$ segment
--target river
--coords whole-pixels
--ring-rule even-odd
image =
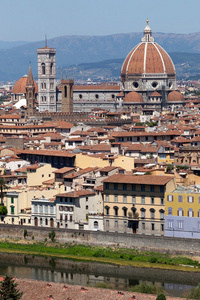
[[[28,255],[0,253],[0,275],[10,275],[14,277],[23,278],[53,282],[58,282],[68,284],[72,284],[84,286],[96,286],[102,283],[106,283],[108,286],[118,290],[127,290],[132,286],[145,282],[149,284],[155,284],[162,287],[169,295],[179,297],[187,290],[196,285],[200,282],[200,272],[188,272],[169,270],[156,269],[121,266],[91,262],[75,262],[71,260],[56,258],[52,258]]]

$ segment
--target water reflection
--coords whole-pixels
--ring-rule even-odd
[[[172,296],[180,296],[187,290],[196,285],[200,282],[200,273],[184,272],[168,270],[162,270],[139,268],[118,266],[102,264],[90,262],[76,262],[68,260],[34,256],[28,255],[18,255],[1,253],[0,258],[0,275],[7,275],[16,276],[20,278],[24,278],[45,281],[86,286],[93,286],[104,283],[108,286],[116,289],[125,290],[132,286],[140,284],[143,282],[150,284],[155,284],[162,287]]]

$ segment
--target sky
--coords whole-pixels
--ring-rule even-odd
[[[108,35],[118,33],[142,32],[145,26],[147,17],[149,20],[149,24],[153,32],[176,33],[187,33],[200,32],[199,11],[200,13],[200,0],[106,0],[1,0],[0,37],[0,41],[38,41],[44,39],[45,33],[49,39],[66,35]]]

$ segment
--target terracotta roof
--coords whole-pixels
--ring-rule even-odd
[[[168,54],[167,54],[163,48],[156,43],[152,42],[151,43],[147,42],[147,43],[142,42],[133,48],[126,58],[123,64],[121,72],[122,76],[123,74],[132,75],[136,75],[146,73],[160,73],[175,74],[175,69],[172,61]]]
[[[59,197],[64,197],[77,198],[85,196],[95,195],[95,193],[91,191],[87,190],[81,190],[79,191],[72,191],[67,193],[57,194],[54,196]]]
[[[185,98],[184,97],[180,92],[176,91],[173,91],[169,93],[167,100],[167,102],[185,102]]]
[[[81,175],[87,174],[88,173],[92,171],[97,171],[98,169],[98,167],[89,167],[82,170],[79,170],[79,171],[68,174],[64,176],[64,178],[68,178],[72,179],[80,176]]]
[[[101,133],[106,133],[106,130],[100,127],[93,127],[89,129],[88,128],[87,132],[94,132],[95,131]]]
[[[53,171],[53,173],[60,174],[61,174],[75,170],[75,168],[68,167],[65,167],[61,168],[57,170]]]
[[[68,151],[54,150],[30,150],[26,149],[28,150],[23,150],[19,153],[24,154],[32,154],[39,155],[54,156],[69,157],[73,157],[77,156],[73,153],[67,152]]]
[[[114,175],[109,177],[103,180],[103,182],[120,183],[140,184],[153,185],[163,185],[167,184],[171,179],[172,181],[172,177],[165,176],[147,175],[137,176],[120,174],[116,174]]]
[[[19,115],[11,114],[7,114],[5,115],[0,115],[0,119],[19,119],[22,117]]]
[[[156,91],[153,92],[149,95],[152,97],[161,97],[161,94]]]
[[[40,168],[38,167],[42,167],[41,166],[37,164],[34,164],[26,167],[28,171],[29,170],[34,170]]]
[[[47,185],[53,185],[55,182],[55,178],[53,178],[48,180],[47,180],[43,182],[42,183],[42,184]]]
[[[107,166],[105,167],[101,169],[100,168],[100,172],[109,172],[115,169],[119,169],[117,168],[119,167]]]
[[[94,189],[95,191],[99,191],[103,192],[103,185],[101,185],[95,188]]]
[[[25,94],[26,92],[27,77],[28,78],[27,76],[24,76],[20,78],[16,83],[13,88],[13,89],[12,93],[17,94]],[[36,82],[34,80],[35,89],[35,93],[38,93],[38,87]]]
[[[140,103],[144,102],[142,96],[138,93],[134,91],[130,92],[124,97],[123,102],[126,102],[124,103],[129,102],[139,103],[142,102]]]
[[[66,129],[71,129],[74,125],[71,123],[63,121],[56,121],[55,124],[55,128]]]
[[[78,148],[83,151],[86,150],[84,151],[95,152],[110,152],[111,148],[111,146],[106,144],[107,143],[101,143],[103,144],[99,144],[91,146],[79,146]]]

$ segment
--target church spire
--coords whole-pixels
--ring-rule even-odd
[[[31,63],[29,63],[29,68],[27,80],[26,86],[34,86],[34,82],[31,68]]]

